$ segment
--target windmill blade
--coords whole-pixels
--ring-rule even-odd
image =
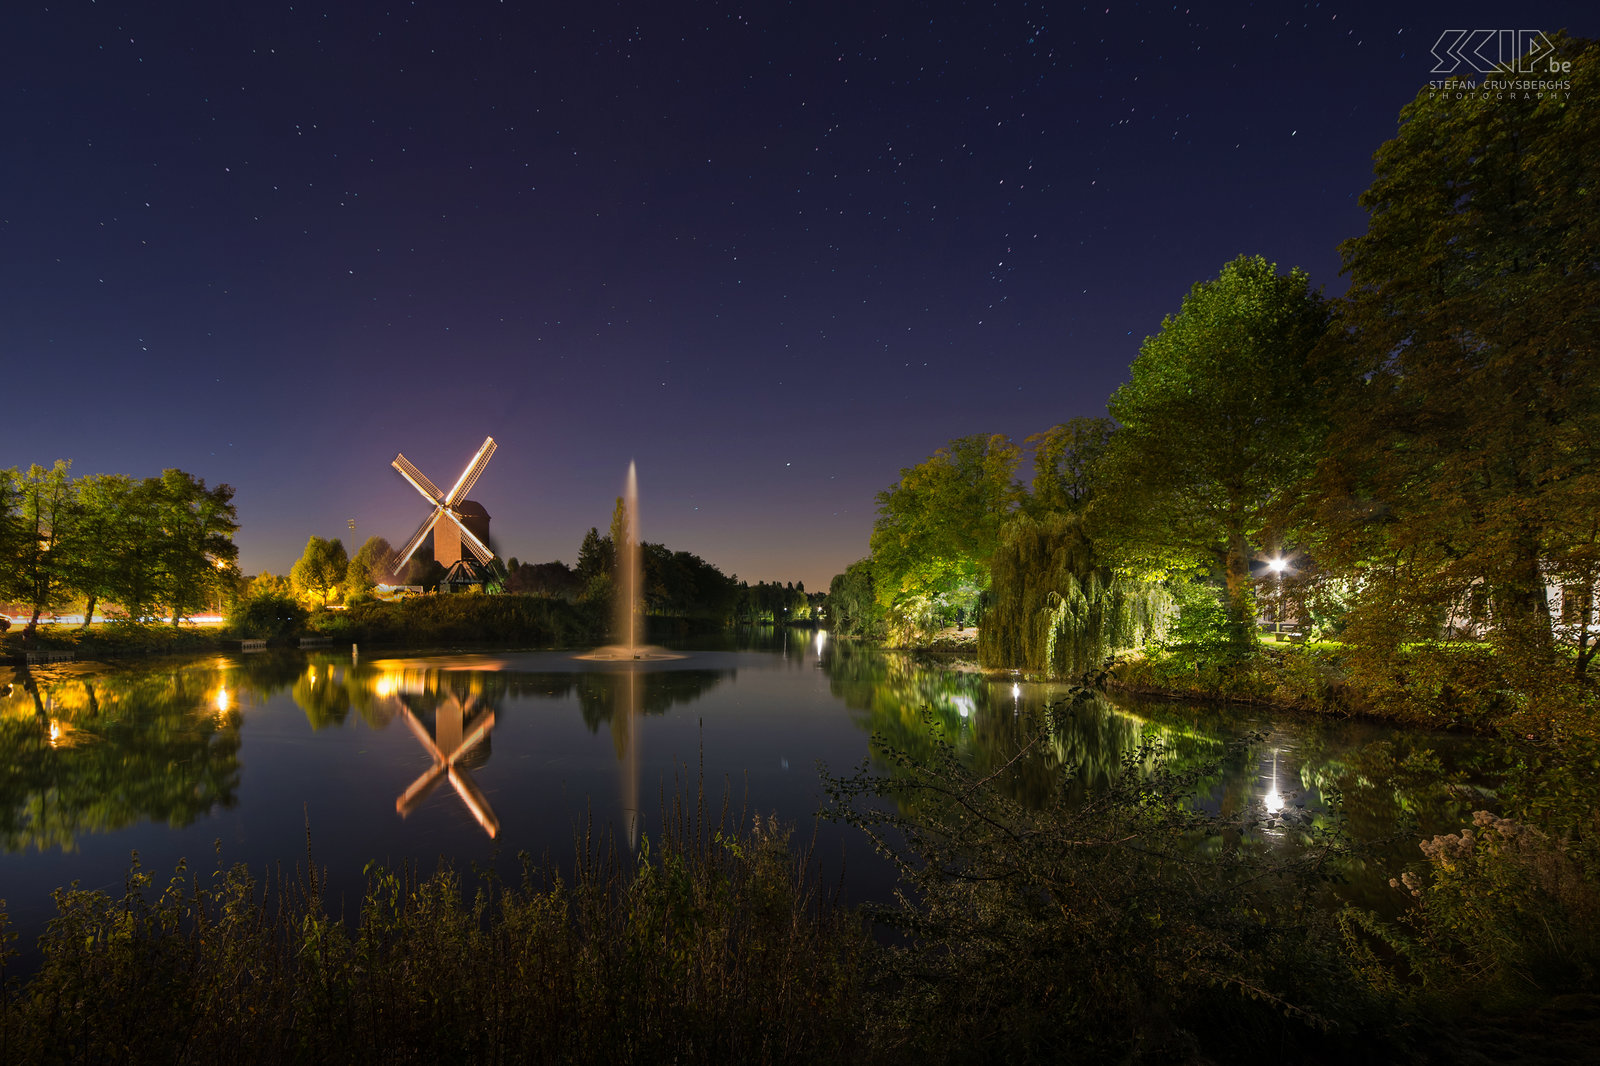
[[[493,558],[493,552],[471,532],[453,511],[441,511],[440,514],[448,518],[460,532],[463,542],[478,560],[481,564],[488,565]]]
[[[447,759],[449,766],[453,768],[473,747],[486,738],[495,725],[494,712],[489,712],[486,717],[472,732],[468,734],[455,751],[451,752]]]
[[[397,575],[406,564],[419,545],[438,521],[440,514],[447,513],[437,509],[433,514],[429,515],[419,527],[396,558],[391,568],[393,572]]]
[[[499,829],[499,822],[487,800],[471,778],[463,771],[451,766],[447,772],[450,781],[471,813],[491,838],[497,837]]]
[[[448,768],[444,763],[436,763],[433,767],[417,778],[396,801],[396,811],[403,817],[409,816],[440,783],[447,778]]]
[[[442,491],[400,452],[391,465],[410,483],[433,504],[441,502]]]
[[[475,456],[442,502],[448,506],[453,505],[464,498],[478,479],[497,448],[497,444],[492,437],[487,437]]]

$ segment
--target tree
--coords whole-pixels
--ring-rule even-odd
[[[236,573],[233,566],[238,550],[231,538],[238,528],[232,499],[234,490],[224,483],[208,489],[204,480],[177,469],[165,469],[155,485],[162,531],[163,598],[171,613],[171,625],[178,626],[180,618],[192,614],[222,590],[231,587]]]
[[[300,559],[292,566],[290,580],[295,592],[302,596],[319,598],[324,607],[347,573],[350,564],[340,538],[324,539],[313,535],[309,539]]]
[[[838,635],[876,638],[882,635],[881,617],[878,612],[872,576],[872,563],[870,558],[856,561],[848,566],[844,572],[834,576],[830,584],[824,609],[832,631]]]
[[[73,505],[74,484],[69,476],[70,460],[57,460],[49,470],[35,464],[15,481],[17,488],[17,554],[11,576],[12,591],[31,608],[31,617],[24,631],[27,638],[34,636],[42,611],[61,604],[69,589],[68,553],[60,549],[68,537]]]
[[[1177,315],[1165,317],[1160,333],[1146,339],[1131,369],[1131,379],[1114,393],[1107,407],[1122,428],[1110,438],[1098,482],[1110,505],[1100,510],[1105,542],[1120,545],[1123,563],[1149,569],[1210,563],[1225,574],[1234,644],[1242,649],[1254,640],[1250,562],[1283,494],[1311,471],[1324,435],[1310,354],[1327,327],[1327,310],[1300,269],[1283,275],[1262,257],[1240,257],[1225,265],[1216,279],[1193,286]]]
[[[387,540],[380,536],[372,536],[367,539],[349,562],[344,579],[344,588],[346,599],[369,594],[377,584],[394,581],[393,566],[397,555]]]
[[[106,588],[105,596],[123,607],[129,619],[136,622],[145,619],[165,597],[167,586],[165,539],[161,501],[161,481],[155,478],[135,480],[129,478],[102,482],[103,495],[93,498],[95,510],[87,519],[93,526],[83,530],[84,535],[100,538],[106,546],[104,566],[97,571]]]
[[[1025,443],[1034,445],[1034,478],[1025,508],[1036,516],[1053,513],[1079,513],[1086,507],[1093,493],[1095,464],[1103,457],[1115,428],[1115,422],[1105,418],[1074,418],[1047,431],[1027,437]]]
[[[1322,488],[1324,523],[1334,532],[1324,550],[1347,566],[1366,565],[1371,585],[1385,590],[1385,616],[1404,606],[1414,635],[1433,636],[1442,618],[1477,589],[1487,593],[1495,641],[1512,660],[1541,668],[1554,663],[1547,582],[1574,587],[1572,610],[1585,617],[1566,627],[1577,647],[1576,672],[1583,677],[1592,656],[1593,587],[1600,574],[1600,364],[1594,339],[1600,334],[1600,154],[1600,45],[1556,34],[1551,61],[1570,62],[1570,92],[1514,93],[1485,107],[1424,89],[1401,113],[1398,134],[1375,154],[1375,180],[1360,200],[1369,213],[1368,233],[1340,246],[1351,288],[1340,310],[1337,348],[1347,384]],[[1379,613],[1357,609],[1352,624],[1379,620]]]
[[[991,562],[992,600],[979,635],[979,654],[986,667],[1029,669],[1057,677],[1077,677],[1101,665],[1108,656],[1162,636],[1172,599],[1158,583],[1140,580],[1111,568],[1097,556],[1081,515],[1051,514],[1037,520],[1023,514],[1008,524]]]
[[[115,600],[121,581],[120,572],[126,564],[123,538],[118,535],[119,527],[134,518],[134,480],[125,475],[104,474],[86,476],[77,480],[68,551],[71,586],[85,598],[84,627],[88,627],[99,602]]]
[[[1017,506],[1021,495],[1013,479],[1021,453],[1004,435],[974,435],[954,440],[916,467],[902,469],[900,481],[877,495],[878,512],[870,542],[874,582],[880,605],[894,637],[903,640],[916,631],[937,627],[958,610],[971,610],[988,581],[987,567],[1003,526]]]

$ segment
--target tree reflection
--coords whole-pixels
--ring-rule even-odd
[[[219,706],[220,674],[212,664],[190,665],[93,677],[35,677],[20,668],[0,700],[0,841],[7,852],[57,849],[73,851],[81,835],[112,831],[147,819],[185,827],[217,806],[232,807],[239,782],[239,710],[232,693]]]

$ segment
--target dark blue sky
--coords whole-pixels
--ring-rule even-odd
[[[72,457],[75,471],[149,475],[171,465],[237,488],[242,567],[285,572],[309,535],[407,538],[426,506],[387,464],[398,450],[446,485],[489,433],[501,446],[473,495],[489,509],[501,555],[572,562],[584,530],[606,525],[629,458],[639,461],[643,536],[694,552],[746,579],[802,580],[813,589],[866,551],[876,492],[952,437],[985,431],[1022,436],[1103,408],[1139,348],[1190,287],[1242,251],[1306,269],[1331,296],[1342,291],[1336,243],[1362,232],[1371,156],[1435,66],[1430,46],[1452,27],[1600,31],[1592,3],[854,4],[132,3],[28,0],[0,14],[4,147],[0,157],[0,350],[8,401],[0,467]]]

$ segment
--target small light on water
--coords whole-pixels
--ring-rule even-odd
[[[1263,798],[1263,805],[1269,813],[1275,814],[1285,807],[1284,797],[1278,792],[1277,769],[1278,752],[1274,749],[1271,777],[1268,791]]]
[[[1012,686],[1012,691],[1013,699],[1016,700],[1020,698],[1020,685],[1015,682]]]
[[[229,711],[231,704],[231,699],[228,691],[225,686],[220,686],[215,697],[215,703],[216,709],[219,715],[224,715]]]

